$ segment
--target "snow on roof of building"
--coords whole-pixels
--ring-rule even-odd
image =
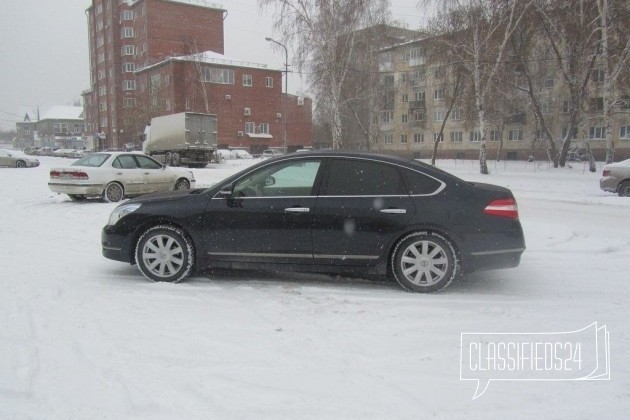
[[[253,68],[264,69],[268,69],[268,65],[264,64],[241,60],[228,57],[222,54],[210,51],[209,51],[183,56],[171,57],[138,70],[140,72],[163,64],[169,61],[183,61],[204,63],[211,64],[216,64],[228,66]]]
[[[81,120],[83,119],[82,115],[83,111],[83,107],[71,106],[54,106],[45,112],[41,115],[41,120]]]

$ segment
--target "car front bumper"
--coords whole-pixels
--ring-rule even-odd
[[[133,252],[131,248],[131,244],[129,240],[129,235],[122,235],[113,231],[113,226],[105,226],[102,230],[101,235],[102,255],[106,258],[113,260],[134,264]]]

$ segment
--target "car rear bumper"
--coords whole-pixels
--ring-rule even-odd
[[[471,252],[469,262],[464,269],[468,272],[498,269],[511,268],[517,267],[520,263],[521,256],[525,249],[526,248],[518,248],[512,249],[490,251]]]
[[[98,196],[102,194],[103,188],[103,184],[84,184],[80,185],[76,184],[60,183],[50,183],[49,181],[48,185],[51,191],[58,193],[70,194],[77,195],[81,195]]]
[[[610,192],[617,192],[617,190],[619,182],[616,178],[612,177],[604,177],[600,179],[600,188],[605,191]]]

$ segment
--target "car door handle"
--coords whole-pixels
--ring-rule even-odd
[[[396,214],[406,214],[407,210],[406,209],[392,208],[387,208],[389,209],[384,209],[380,210],[381,213]]]
[[[116,172],[116,175],[123,175],[123,173],[121,172]]]
[[[294,213],[306,213],[310,212],[310,208],[298,207],[292,207],[288,208],[285,208],[285,212]]]
[[[144,172],[145,175],[150,175],[150,172]]]

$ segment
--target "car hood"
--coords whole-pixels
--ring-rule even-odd
[[[162,192],[153,193],[144,195],[128,200],[125,204],[136,203],[148,203],[169,202],[181,200],[191,195],[197,195],[206,190],[202,188],[197,189],[183,190],[176,191]]]

